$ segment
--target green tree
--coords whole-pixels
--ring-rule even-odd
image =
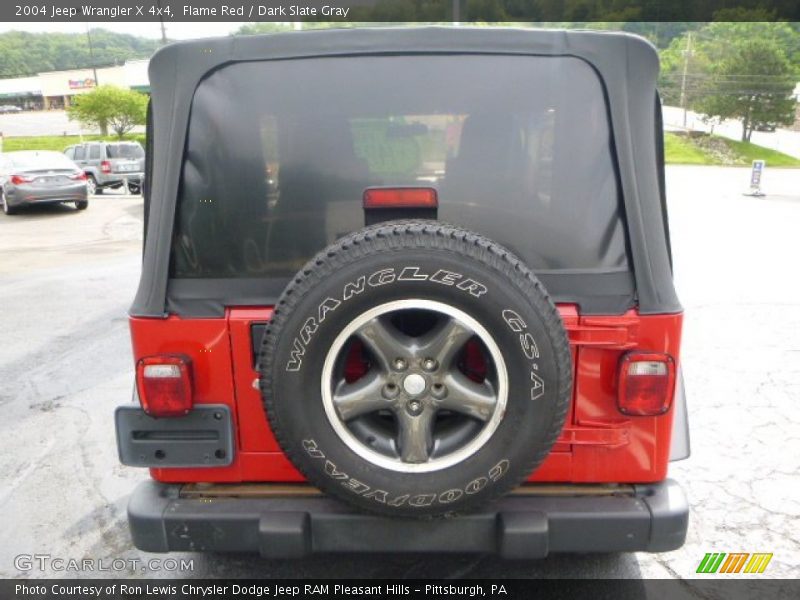
[[[795,70],[780,47],[773,40],[749,39],[737,43],[728,55],[710,67],[711,78],[706,93],[696,102],[696,107],[700,112],[713,118],[726,119],[736,119],[742,122],[742,141],[749,141],[753,130],[763,126],[789,125],[794,121],[796,101],[792,94],[796,83]]]
[[[793,23],[765,21],[751,21],[747,22],[727,21],[710,23],[699,32],[700,41],[712,61],[718,61],[728,56],[729,52],[737,43],[748,40],[767,40],[775,43],[787,57],[800,77],[800,35]],[[740,16],[749,15],[760,18],[761,12],[746,11],[742,14],[740,10]]]
[[[70,119],[81,123],[86,126],[97,126],[105,136],[108,127],[121,139],[137,125],[144,125],[146,118],[147,96],[138,92],[108,85],[98,87],[91,92],[74,97],[72,105],[66,110]]]
[[[691,30],[678,37],[674,38],[665,49],[660,52],[660,59],[661,65],[658,86],[664,104],[675,106],[694,107],[707,91],[707,84],[709,77],[710,62],[707,52],[707,46],[702,31]]]
[[[664,104],[685,107],[707,115],[709,119],[727,118],[748,119],[742,139],[748,139],[753,127],[785,123],[789,119],[792,89],[800,76],[800,36],[794,24],[767,21],[747,22],[726,21],[701,24],[673,40],[661,53],[661,69],[659,87]],[[725,13],[728,18],[755,17],[761,13]]]

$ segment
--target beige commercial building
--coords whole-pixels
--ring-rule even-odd
[[[112,85],[149,93],[149,83],[147,71],[149,60],[134,60],[119,66],[70,70],[39,73],[33,77],[0,80],[0,97],[17,104],[24,108],[43,109],[59,109],[68,107],[74,96],[91,91],[99,85]]]

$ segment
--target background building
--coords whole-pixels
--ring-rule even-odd
[[[119,66],[46,72],[30,77],[0,80],[0,104],[12,104],[28,110],[62,109],[69,106],[73,97],[90,91],[99,85],[114,85],[142,92],[149,93],[149,81],[147,71],[150,60],[133,60]]]
[[[0,105],[7,104],[30,110],[41,108],[41,88],[38,76],[7,79],[0,80]]]

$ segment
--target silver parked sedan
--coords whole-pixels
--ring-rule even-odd
[[[0,154],[0,199],[3,203],[3,209],[6,214],[12,214],[20,208],[35,204],[52,203],[73,203],[78,211],[88,208],[87,179],[85,174],[75,163],[59,152],[49,151],[21,151]]]

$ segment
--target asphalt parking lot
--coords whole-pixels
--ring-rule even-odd
[[[19,113],[0,114],[0,131],[6,136],[76,135],[81,134],[94,134],[100,132],[92,128],[87,128],[75,121],[69,121],[65,110],[48,110],[46,111],[26,111]],[[135,127],[134,131],[143,133],[144,127]]]
[[[193,569],[142,571],[140,567],[100,573],[104,576],[201,577],[527,577],[692,578],[705,552],[771,552],[775,555],[764,576],[795,579],[800,573],[800,544],[796,524],[800,514],[800,419],[796,406],[800,395],[800,234],[800,170],[768,170],[764,178],[765,198],[745,197],[749,174],[748,169],[674,167],[667,169],[676,281],[686,312],[683,357],[692,431],[692,458],[672,465],[671,476],[685,484],[693,508],[687,544],[678,551],[662,554],[555,556],[537,562],[505,562],[486,556],[321,557],[303,561],[266,561],[256,556],[181,555],[193,561]],[[117,464],[112,418],[114,406],[130,397],[133,371],[125,313],[137,284],[142,212],[141,198],[112,194],[93,198],[87,211],[54,206],[11,217],[0,214],[0,341],[0,505],[4,525],[0,530],[0,577],[60,576],[53,568],[24,570],[15,556],[43,554],[63,558],[126,559],[151,557],[132,548],[125,519],[126,496],[147,473]],[[96,571],[66,575],[91,577]]]

